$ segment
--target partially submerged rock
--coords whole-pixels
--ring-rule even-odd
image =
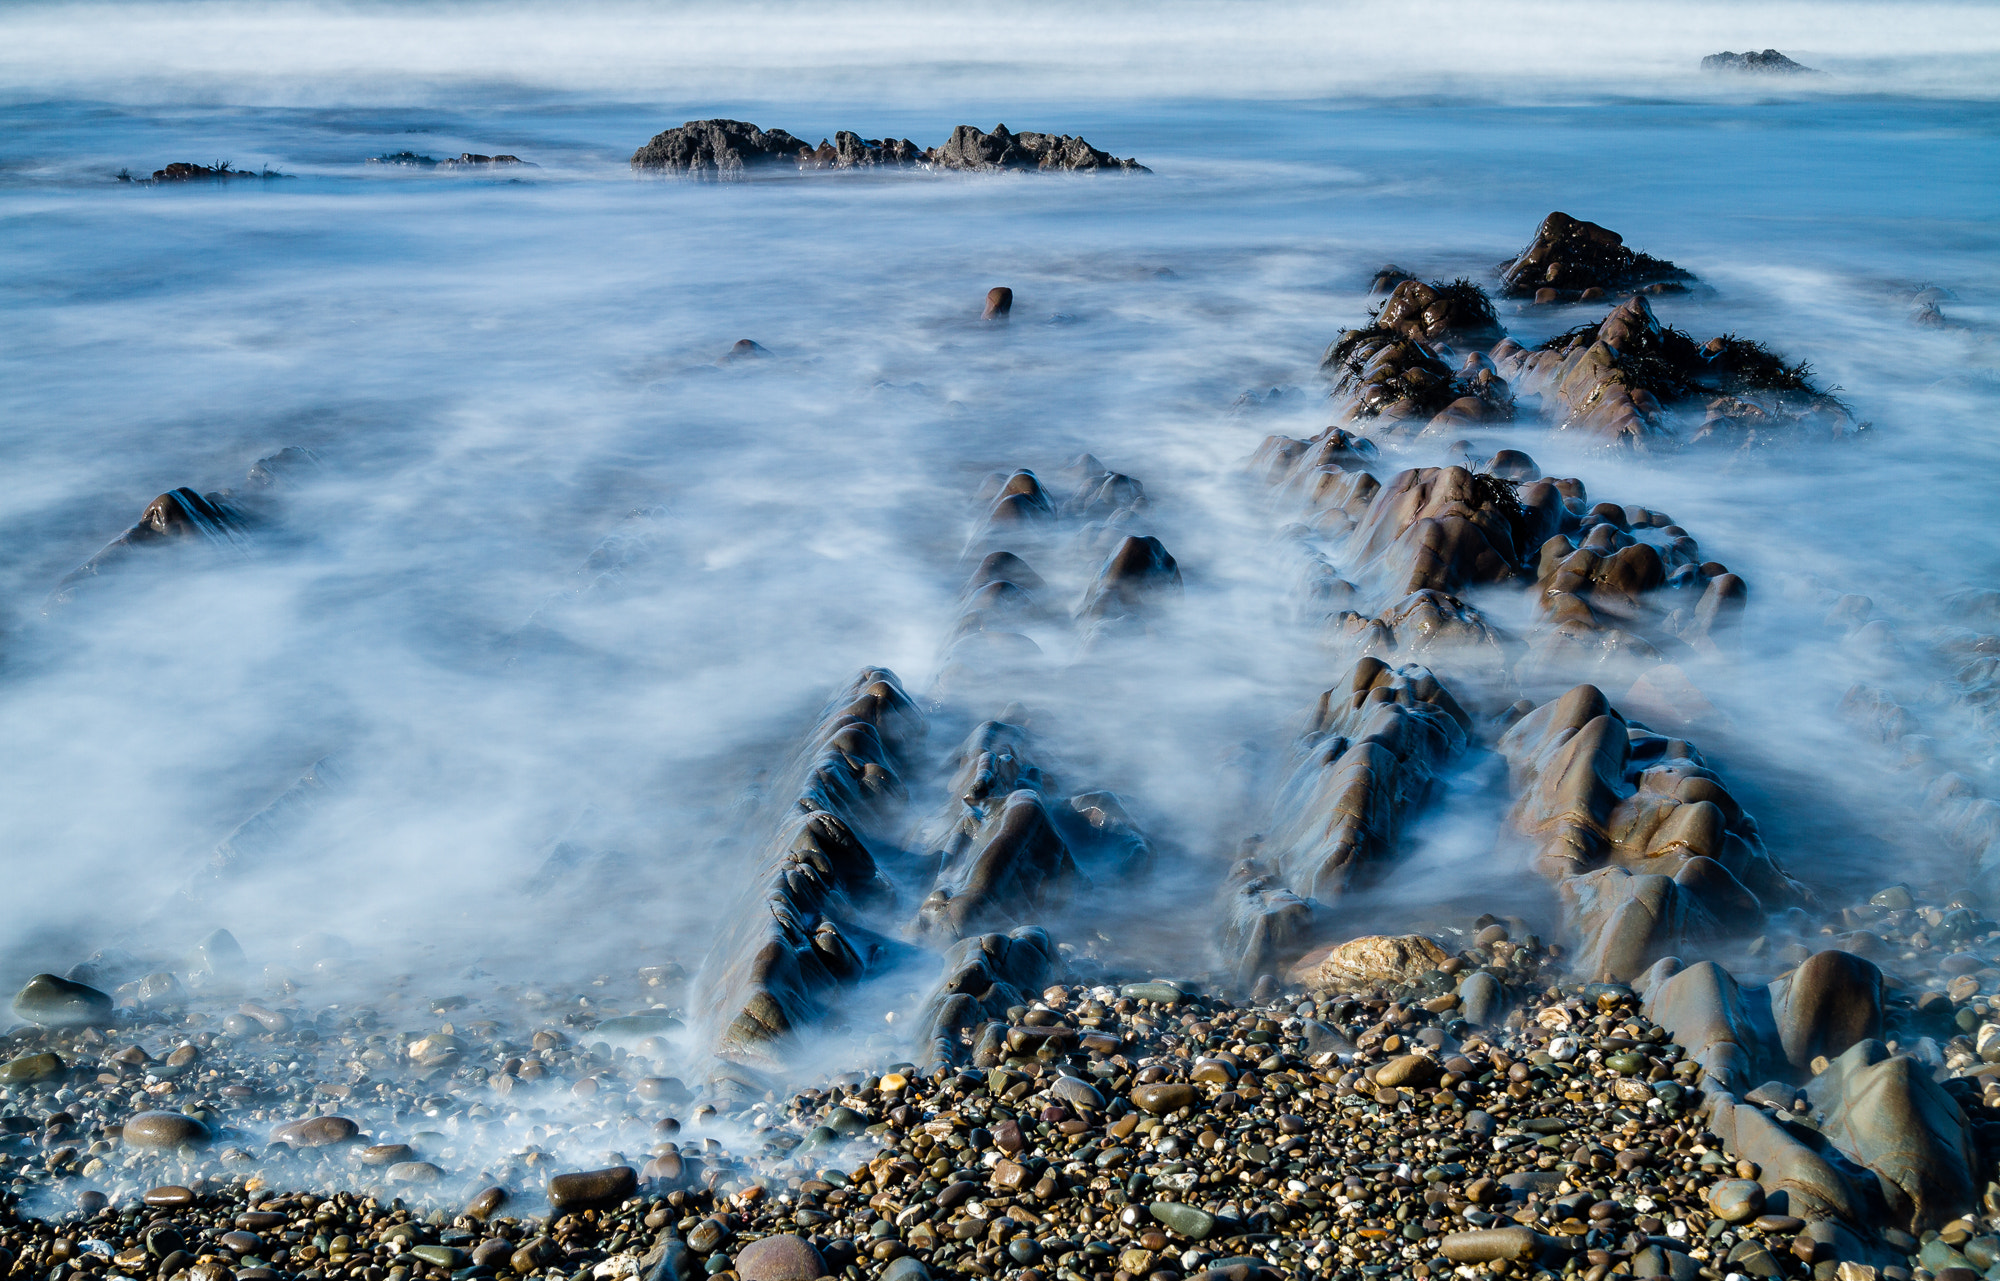
[[[1841,437],[1859,430],[1846,406],[1818,384],[1808,363],[1788,363],[1759,344],[1727,334],[1700,345],[1682,331],[1660,323],[1644,297],[1634,296],[1614,306],[1602,321],[1559,334],[1529,351],[1508,340],[1493,349],[1492,361],[1522,395],[1540,395],[1561,428],[1586,432],[1610,444],[1642,448],[1685,442],[1756,446],[1812,436]],[[1704,414],[1699,424],[1683,432],[1676,412],[1700,407]]]
[[[753,166],[783,162],[796,166],[814,149],[783,129],[765,130],[746,122],[718,118],[692,121],[659,133],[633,154],[630,163],[634,169],[660,171],[698,177],[738,178]]]
[[[1275,806],[1277,817],[1266,840],[1268,856],[1286,885],[1299,894],[1328,903],[1338,898],[1355,878],[1379,870],[1395,852],[1403,825],[1428,798],[1439,769],[1464,746],[1470,719],[1430,672],[1420,667],[1394,668],[1368,657],[1357,663],[1342,686],[1325,692],[1298,746],[1298,761]]]
[[[1766,75],[1820,74],[1815,70],[1798,63],[1775,49],[1768,48],[1760,52],[1748,51],[1740,53],[1726,51],[1702,57],[1700,67],[1703,72]]]
[[[942,169],[975,171],[1018,170],[1055,171],[1107,170],[1127,172],[1151,172],[1133,158],[1121,159],[1093,147],[1081,137],[1026,131],[1014,133],[999,123],[990,133],[970,125],[957,126],[946,143],[926,154],[929,161]]]
[[[779,1040],[821,1017],[824,994],[835,985],[859,978],[889,955],[889,944],[859,922],[862,910],[893,900],[893,889],[879,871],[864,836],[892,821],[905,799],[899,771],[907,767],[924,734],[924,719],[891,672],[869,668],[835,701],[809,740],[800,781],[784,794],[797,797],[762,859],[750,897],[735,914],[700,981],[719,1056],[765,1058]]]
[[[1506,297],[1535,297],[1541,290],[1552,289],[1563,299],[1576,299],[1593,290],[1593,296],[1652,287],[1683,286],[1695,276],[1674,264],[1628,248],[1617,232],[1559,211],[1546,215],[1529,246],[1499,268],[1501,292]]]
[[[1432,939],[1419,935],[1398,936],[1367,936],[1312,950],[1299,959],[1288,975],[1289,980],[1313,990],[1350,988],[1370,984],[1410,984],[1434,972],[1450,958]]]

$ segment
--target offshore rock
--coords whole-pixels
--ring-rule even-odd
[[[819,146],[801,157],[801,167],[821,169],[845,169],[883,167],[910,167],[922,162],[923,152],[908,139],[863,139],[853,131],[837,131],[831,143],[823,139]]]
[[[1151,171],[1133,159],[1120,159],[1093,147],[1080,137],[1029,132],[1014,133],[998,123],[990,134],[970,125],[956,126],[948,142],[927,154],[932,163],[943,169],[975,171],[1019,170],[1106,170],[1147,173]]]
[[[923,1053],[925,1067],[963,1060],[970,1048],[962,1044],[961,1033],[987,1022],[1004,1020],[1010,1007],[1026,1004],[1061,973],[1056,948],[1045,929],[1030,925],[1006,934],[994,933],[963,938],[946,950],[942,979],[923,1007],[916,1039]]]
[[[1908,1054],[1891,1055],[1881,1042],[1870,1039],[1851,1045],[1808,1085],[1807,1095],[1823,1119],[1822,1132],[1842,1153],[1874,1173],[1894,1219],[1915,1234],[1934,1228],[1974,1207],[1977,1199],[1977,1149],[1964,1113],[1924,1066]]]
[[[1748,51],[1741,53],[1726,51],[1704,56],[1699,66],[1703,72],[1766,75],[1820,74],[1814,69],[1799,64],[1775,49],[1768,48],[1760,52]]]
[[[1631,290],[1665,282],[1693,281],[1694,275],[1667,262],[1625,247],[1622,236],[1611,230],[1557,211],[1546,216],[1528,247],[1500,268],[1502,294],[1511,297],[1533,297],[1540,289],[1551,288],[1571,298],[1585,290],[1616,291]]]
[[[812,147],[782,129],[767,131],[747,122],[724,119],[695,120],[659,133],[632,155],[631,167],[708,178],[739,178],[752,166],[776,163],[799,164],[804,157],[814,154]]]
[[[1503,335],[1490,299],[1482,288],[1468,280],[1425,283],[1412,279],[1397,284],[1375,318],[1377,328],[1417,341],[1484,348],[1498,341]]]

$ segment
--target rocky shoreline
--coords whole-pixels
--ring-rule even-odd
[[[1714,559],[1669,514],[1543,471],[1523,444],[1527,422],[1627,451],[1826,446],[1864,428],[1806,366],[1731,334],[1702,343],[1658,320],[1648,301],[1700,282],[1604,228],[1555,212],[1492,283],[1524,307],[1604,306],[1605,315],[1529,349],[1510,338],[1484,285],[1378,274],[1381,307],[1326,352],[1333,424],[1309,439],[1270,436],[1249,463],[1280,551],[1301,567],[1291,612],[1320,634],[1333,676],[1263,790],[1263,820],[1229,857],[1198,861],[1050,748],[1048,715],[1013,699],[1058,640],[1085,672],[1159,636],[1183,591],[1183,566],[1156,533],[1145,481],[1081,454],[1050,483],[1025,467],[991,472],[972,496],[934,683],[921,691],[874,667],[837,692],[765,789],[772,800],[721,940],[693,975],[670,963],[590,982],[438,995],[354,988],[342,940],[313,935],[261,971],[222,930],[175,958],[102,953],[22,989],[0,1079],[1,1250],[12,1275],[202,1281],[476,1281],[498,1277],[895,1281],[964,1275],[1030,1281],[1223,1281],[1402,1276],[1964,1281],[2000,1275],[2000,927],[1984,913],[2000,829],[1971,776],[1925,755],[1918,720],[1889,690],[1857,687],[1846,710],[1885,745],[1929,762],[1925,814],[1966,861],[1968,892],[1924,896],[1897,882],[1849,902],[1770,846],[1725,769],[1704,754],[1703,664],[1736,654],[1738,624],[1763,588]],[[1504,919],[1441,901],[1419,930],[1383,936],[1352,905],[1395,864],[1446,774],[1475,749],[1503,763],[1509,813],[1494,855],[1528,908]],[[164,493],[135,526],[58,584],[49,609],[165,550],[259,538],[320,462],[290,449],[258,462],[241,491]],[[842,133],[828,166],[1109,167],[1082,140],[961,130],[938,154]],[[856,985],[895,971],[932,976],[858,1069],[800,1084],[796,1055]],[[1165,863],[1214,872],[1172,977],[1124,948],[1114,889],[1146,886]],[[659,135],[634,166],[713,176],[823,158],[787,133],[711,120]],[[219,847],[210,876],[253,875],[259,845],[339,778],[319,765]],[[1962,706],[1984,707],[1993,601],[1964,601]],[[1896,637],[1864,598],[1839,598],[1828,620],[1879,648]],[[997,333],[1013,307],[1003,286],[976,323]],[[1413,448],[1447,461],[1391,470]]]

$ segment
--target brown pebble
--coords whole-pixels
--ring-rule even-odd
[[[180,1185],[163,1185],[150,1189],[142,1195],[142,1202],[148,1206],[167,1208],[183,1208],[194,1204],[195,1196],[191,1189]]]

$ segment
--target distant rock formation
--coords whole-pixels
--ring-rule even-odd
[[[1701,60],[1701,70],[1712,73],[1793,74],[1819,74],[1816,70],[1795,62],[1775,49],[1766,49],[1761,52],[1748,51],[1740,53],[1726,51],[1706,56]]]
[[[1016,134],[1000,123],[991,133],[969,125],[958,126],[944,146],[922,149],[908,139],[867,139],[851,131],[838,131],[833,142],[822,141],[816,149],[783,129],[765,130],[747,122],[715,119],[689,122],[660,133],[633,154],[632,168],[706,178],[738,178],[754,165],[781,164],[803,169],[845,169],[929,165],[937,168],[970,171],[1028,170],[1043,171],[1113,170],[1127,172],[1151,172],[1133,159],[1120,159],[1094,147],[1080,137],[1026,131]]]

